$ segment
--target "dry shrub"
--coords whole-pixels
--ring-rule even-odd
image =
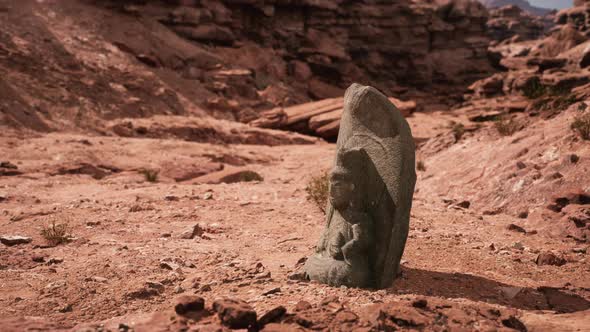
[[[40,233],[42,237],[46,240],[49,245],[54,246],[69,242],[71,237],[71,228],[67,222],[61,224],[57,224],[54,219],[51,223],[43,227]]]
[[[146,181],[154,183],[158,181],[159,170],[147,169],[143,169],[139,171],[141,172],[139,173],[143,174]]]
[[[578,133],[584,140],[590,140],[590,113],[585,113],[587,114],[580,115],[575,117],[573,122],[571,124],[571,129]]]
[[[541,83],[540,79],[537,77],[531,77],[533,78],[529,79],[523,87],[523,93],[527,98],[532,99],[536,99],[541,97],[547,94],[547,87]]]
[[[503,136],[510,136],[521,129],[522,125],[516,120],[512,118],[508,118],[502,117],[495,121],[494,125],[499,134]]]
[[[320,175],[314,176],[310,179],[306,187],[306,191],[308,195],[308,200],[312,201],[319,207],[321,211],[325,213],[329,192],[329,183],[330,183],[328,171],[323,171]]]
[[[239,181],[242,182],[261,181],[263,181],[264,180],[262,176],[257,173],[253,171],[244,171],[239,174]]]
[[[461,123],[453,123],[452,126],[453,135],[455,139],[456,142],[458,142],[463,136],[465,132],[465,126]]]

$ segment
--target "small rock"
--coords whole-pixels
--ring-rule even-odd
[[[456,206],[461,208],[468,209],[470,206],[470,201],[465,200],[463,201],[462,201],[456,204]]]
[[[277,322],[286,314],[287,310],[286,308],[282,306],[278,306],[269,311],[262,316],[258,321],[259,328],[260,327],[262,327],[270,323]]]
[[[245,302],[241,300],[229,299],[221,299],[223,300],[218,300],[213,303],[213,309],[218,315],[223,325],[224,325],[232,329],[247,329],[255,326],[257,321],[257,315],[253,308]]]
[[[427,307],[427,300],[423,299],[421,299],[414,301],[412,304],[412,306],[417,308],[424,309]]]
[[[147,288],[154,289],[160,292],[162,292],[165,290],[165,286],[162,283],[158,282],[150,281],[146,281],[146,286]]]
[[[25,244],[32,242],[32,238],[30,237],[23,236],[17,235],[3,235],[5,236],[0,236],[0,242],[5,245],[8,246],[12,246],[16,245]]]
[[[231,183],[246,182],[255,181],[259,182],[263,181],[263,177],[257,173],[253,171],[245,169],[232,167],[225,167],[223,170],[205,175],[202,176],[195,179],[195,183],[217,184],[224,183]]]
[[[203,199],[206,200],[211,200],[213,197],[213,193],[209,191],[207,192],[205,192],[203,196]]]
[[[202,311],[205,305],[205,301],[202,297],[185,295],[180,297],[176,299],[175,312],[180,315],[184,315],[190,312],[195,312]]]
[[[159,264],[161,268],[169,270],[173,270],[173,271],[179,268],[180,267],[176,264],[168,261],[160,261],[160,264]]]
[[[524,250],[524,247],[522,243],[520,242],[515,242],[512,244],[512,248],[518,250]]]
[[[569,157],[570,162],[572,163],[576,163],[578,162],[580,158],[579,156],[575,154],[571,154]]]
[[[9,161],[0,161],[0,168],[13,169],[18,169],[18,167]]]
[[[309,302],[301,300],[302,301],[297,302],[297,303],[294,310],[297,311],[302,311],[307,310],[312,308],[312,306]]]
[[[200,290],[202,292],[207,292],[212,290],[211,286],[207,284],[205,285],[203,285]]]
[[[535,261],[536,264],[540,266],[543,265],[550,265],[561,266],[565,264],[566,264],[566,260],[562,257],[555,254],[551,252],[541,252],[537,257]]]
[[[59,312],[61,313],[65,313],[73,311],[73,306],[70,304],[68,304],[58,309]]]
[[[57,280],[46,285],[45,288],[47,290],[54,290],[60,288],[65,287],[67,283],[66,282],[65,280]]]
[[[103,277],[98,276],[94,276],[90,278],[92,279],[90,280],[96,281],[94,282],[105,283],[109,280],[108,279]]]
[[[45,262],[45,258],[44,256],[36,255],[37,256],[32,256],[32,261],[34,262],[41,263]]]
[[[204,230],[203,229],[199,224],[196,224],[193,226],[188,230],[181,233],[180,238],[183,239],[193,239],[197,236],[200,237],[204,234]]]
[[[526,164],[524,162],[520,161],[519,160],[516,164],[516,166],[518,169],[522,169],[526,168]]]
[[[587,248],[573,248],[572,251],[574,253],[580,253],[585,254],[587,252]]]
[[[502,320],[502,324],[507,327],[516,330],[520,332],[525,332],[528,330],[526,326],[517,318],[513,316],[510,316],[509,318]]]
[[[339,297],[334,295],[335,296],[328,296],[323,299],[320,303],[322,305],[327,305],[331,303],[340,303],[340,301]]]
[[[63,263],[64,259],[63,257],[53,257],[55,258],[50,258],[47,263],[47,265],[51,265]]]
[[[288,277],[289,280],[293,280],[308,281],[308,279],[306,273],[302,271],[296,271],[294,272],[289,274]]]
[[[508,230],[517,232],[526,233],[526,230],[523,228],[519,226],[514,224],[510,224],[507,228]]]
[[[528,211],[521,211],[520,213],[519,211],[518,218],[523,219],[529,218],[528,217]]]
[[[281,288],[279,287],[275,287],[277,288],[272,288],[268,290],[263,292],[262,295],[264,296],[272,294],[279,293],[281,292]]]
[[[167,201],[179,201],[179,197],[178,197],[174,195],[169,194],[164,197],[164,199]]]
[[[173,235],[170,233],[164,233],[160,236],[163,238],[169,238]]]
[[[563,178],[563,175],[562,174],[558,172],[555,172],[547,176],[548,181],[549,180],[553,180]]]

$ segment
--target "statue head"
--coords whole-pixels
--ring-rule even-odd
[[[352,206],[361,209],[363,198],[367,194],[363,192],[363,178],[365,175],[363,171],[363,160],[366,153],[361,149],[352,149],[348,150],[342,150],[338,152],[335,165],[330,174],[330,200],[335,209],[344,209]]]

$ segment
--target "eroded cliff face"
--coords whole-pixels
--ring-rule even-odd
[[[208,61],[183,61],[173,64],[163,59],[158,50],[147,50],[132,43],[119,43],[125,50],[153,66],[161,66],[188,73],[191,78],[205,83],[208,90],[252,109],[260,109],[313,99],[341,96],[344,88],[352,82],[372,84],[388,94],[408,98],[419,98],[424,91],[438,95],[443,103],[452,103],[460,98],[461,92],[467,84],[492,72],[487,53],[488,38],[486,32],[487,10],[479,2],[465,0],[441,1],[349,1],[335,0],[313,1],[247,1],[171,1],[113,2],[106,6],[164,26],[189,43],[204,50],[210,55]],[[221,79],[218,68],[235,70]],[[208,107],[229,108],[212,102]],[[248,121],[248,115],[242,114],[238,119]]]
[[[540,38],[553,26],[553,15],[547,15],[543,17],[530,14],[519,7],[514,5],[510,5],[490,10],[490,17],[487,23],[488,32],[493,39],[498,42],[511,42],[527,40],[532,40]]]
[[[3,30],[0,34],[0,55],[1,91],[21,97],[16,104],[2,106],[2,118],[14,128],[25,127],[36,130],[74,128],[104,132],[105,122],[123,118],[138,118],[161,114],[208,114],[216,118],[247,123],[260,117],[260,113],[274,108],[343,95],[344,89],[353,82],[372,85],[389,95],[404,100],[416,100],[419,110],[446,109],[460,101],[466,88],[475,81],[488,76],[494,71],[488,59],[486,25],[488,13],[480,3],[470,0],[372,1],[312,0],[304,1],[259,0],[223,1],[198,0],[110,1],[83,0],[62,2],[54,1],[39,2],[26,0],[20,2],[0,1]]]

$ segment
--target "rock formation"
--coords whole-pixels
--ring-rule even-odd
[[[230,100],[240,107],[216,103],[211,96],[208,106],[228,114],[239,108],[249,108],[255,111],[316,99],[330,98],[342,95],[344,88],[353,82],[370,82],[382,91],[409,99],[419,91],[434,91],[444,101],[460,99],[463,89],[474,80],[484,77],[493,71],[488,62],[486,47],[490,39],[485,35],[487,11],[481,4],[470,0],[437,1],[345,2],[335,0],[288,2],[276,1],[204,1],[172,2],[158,1],[112,2],[126,14],[140,17],[141,21],[164,26],[200,52],[196,57],[181,51],[176,59],[170,54],[156,52],[147,44],[125,39],[117,32],[112,33],[117,45],[143,62],[155,67],[163,67],[181,73],[187,80],[200,82],[213,94]],[[241,114],[233,116],[246,123],[252,119]]]
[[[514,37],[520,40],[531,40],[540,38],[551,27],[552,23],[549,19],[544,18],[530,14],[523,10],[519,7],[514,5],[509,5],[490,10],[490,18],[487,23],[488,31],[491,37],[497,41],[502,41]]]
[[[391,102],[374,88],[354,84],[346,91],[345,102],[337,144],[338,151],[330,177],[330,197],[327,212],[327,224],[314,254],[306,262],[305,273],[310,279],[337,286],[370,287],[387,288],[397,275],[409,228],[409,216],[416,177],[415,170],[415,148],[411,132],[407,122]]]
[[[505,6],[509,6],[512,5],[517,6],[523,10],[533,15],[542,16],[547,15],[551,11],[550,9],[537,7],[531,5],[529,1],[525,0],[480,0],[486,7],[491,8],[497,8]]]

